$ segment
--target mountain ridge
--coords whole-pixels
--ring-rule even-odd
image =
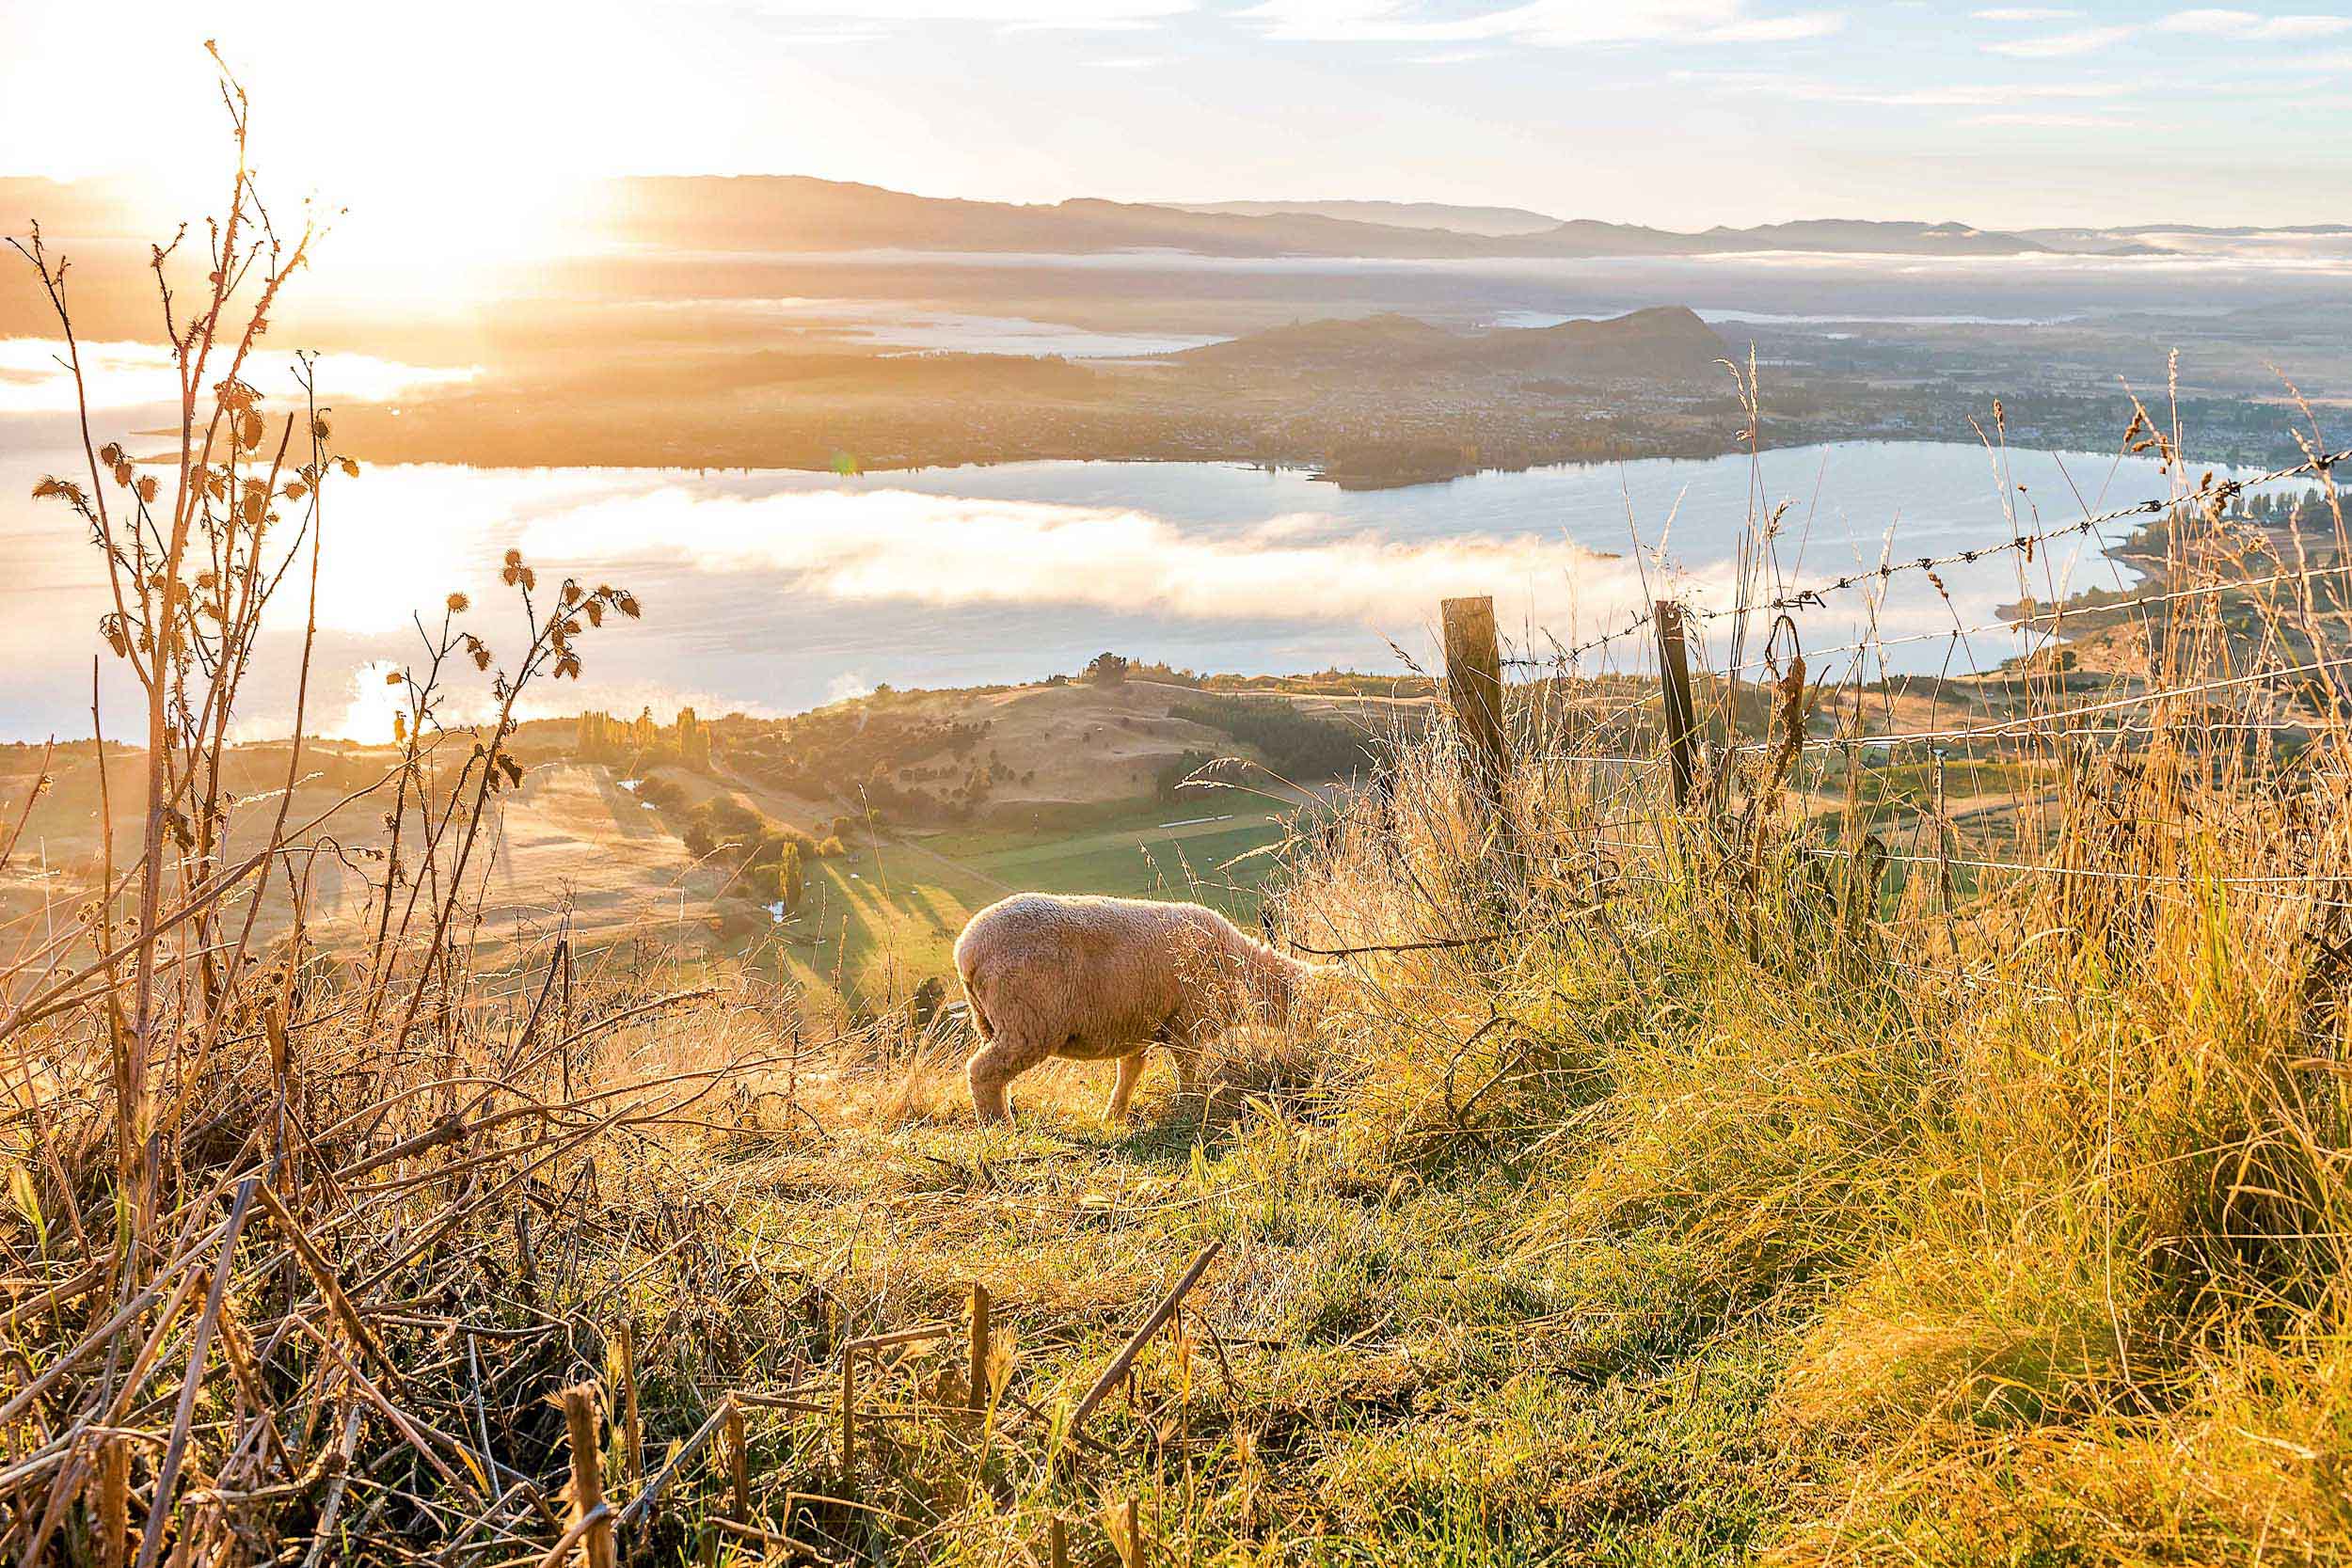
[[[1566,220],[1550,229],[1503,235],[1405,227],[1291,210],[1261,214],[1078,198],[1049,204],[1021,204],[917,196],[869,184],[791,175],[637,176],[610,182],[606,224],[616,239],[774,251],[888,250],[1089,254],[1154,249],[1234,258],[1308,257],[1422,260],[1537,259],[1619,255],[1709,255],[1757,249],[1969,256],[2048,253],[2052,247],[2020,235],[1948,222],[1819,219],[1692,233],[1588,219]]]
[[[787,174],[628,176],[604,181],[583,222],[597,239],[769,253],[894,249],[926,252],[1098,254],[1158,249],[1209,257],[1426,260],[1527,260],[1781,252],[1952,256],[2068,254],[2118,258],[2171,253],[2146,238],[2166,235],[2226,238],[2341,235],[2346,225],[2209,226],[2171,223],[2000,230],[1950,221],[1817,218],[1687,231],[1591,218],[1557,219],[1533,209],[1366,199],[1132,202],[1088,197],[1028,204],[919,195],[875,184]],[[54,241],[148,238],[133,176],[60,181],[0,174],[0,231],[17,231],[37,216]]]

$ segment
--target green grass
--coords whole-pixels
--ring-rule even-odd
[[[956,1507],[936,1474],[969,1459],[930,1443],[921,1421],[876,1422],[865,1502],[930,1529],[856,1518],[834,1526],[884,1561],[1006,1561],[1041,1540],[1047,1511],[1071,1519],[1076,1561],[1104,1561],[1103,1497],[1139,1495],[1155,1561],[1246,1562],[1252,1541],[1285,1540],[1293,1560],[1332,1564],[1724,1563],[1746,1560],[1776,1535],[1804,1468],[1795,1449],[1757,1435],[1792,1343],[1783,1314],[1725,1292],[1720,1246],[1664,1220],[1573,1249],[1543,1245],[1525,1222],[1573,1187],[1571,1168],[1518,1171],[1484,1161],[1400,1184],[1383,1162],[1279,1117],[1219,1133],[1196,1125],[1151,1077],[1142,1128],[1118,1132],[1095,1117],[1104,1071],[1061,1063],[1022,1080],[1017,1133],[981,1133],[953,1115],[951,1086],[926,1079],[914,1097],[836,1103],[822,1146],[745,1159],[710,1189],[731,1220],[716,1254],[766,1267],[834,1248],[849,1214],[891,1214],[844,1258],[827,1291],[843,1328],[954,1317],[971,1280],[987,1284],[1011,1359],[1009,1389],[1047,1411],[1075,1399],[1136,1315],[1195,1251],[1214,1239],[1227,1258],[1192,1300],[1220,1340],[1157,1341],[1139,1362],[1133,1390],[1103,1406],[1088,1431],[1122,1456],[1090,1459],[1076,1477],[1046,1478],[1015,1436],[986,1473],[997,1500]],[[700,1418],[694,1385],[822,1361],[831,1333],[785,1295],[760,1294],[720,1341],[669,1340],[658,1374],[676,1397],[646,1435],[654,1450]],[[755,1416],[756,1516],[806,1529],[787,1494],[831,1490],[832,1421],[819,1414]],[[630,1279],[631,1295],[598,1307],[660,1323],[692,1311],[701,1260],[651,1260],[629,1251],[599,1261],[598,1281]],[[875,1405],[953,1398],[958,1343],[950,1339],[868,1384]],[[669,1550],[685,1553],[721,1493],[698,1477],[682,1495]]]
[[[1238,815],[1205,822],[1193,819],[1209,812],[1171,807],[1100,831],[1066,837],[1032,838],[937,847],[998,881],[1019,888],[1061,893],[1099,893],[1123,895],[1198,897],[1243,917],[1255,918],[1257,886],[1273,863],[1268,855],[1229,865],[1238,858],[1281,841],[1286,832],[1279,818],[1263,814]]]

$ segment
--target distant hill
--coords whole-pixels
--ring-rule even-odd
[[[1443,203],[1343,199],[1339,200],[1276,201],[1174,202],[1161,204],[1184,213],[1257,216],[1300,214],[1411,229],[1439,230],[1467,234],[1498,237],[1534,233],[1561,228],[1562,219],[1521,208],[1465,206]]]
[[[1819,252],[1960,255],[1994,255],[2047,252],[2051,247],[2018,234],[1983,230],[1957,222],[1933,224],[1853,220],[1802,220],[1739,230],[1717,227],[1695,238],[1715,243],[1722,249],[1795,250]]]
[[[1474,334],[1457,333],[1414,318],[1390,312],[1350,320],[1324,320],[1293,325],[1166,356],[1185,365],[1265,372],[1358,372],[1369,376],[1416,371],[1456,373],[1506,372],[1579,379],[1636,375],[1659,379],[1682,379],[1709,373],[1730,350],[1718,334],[1688,308],[1652,308],[1605,321],[1578,320],[1542,328],[1499,329]]]
[[[603,223],[618,239],[684,247],[782,252],[869,249],[1084,254],[1158,249],[1214,256],[1420,259],[1721,254],[1744,250],[1870,252],[1919,255],[1991,255],[2042,252],[2051,248],[2027,238],[1950,223],[1816,220],[1691,233],[1581,219],[1508,234],[1330,215],[1342,203],[1316,203],[1312,212],[1271,203],[1224,203],[1207,209],[1082,198],[1033,205],[922,197],[874,186],[796,176],[638,177],[611,182]]]
[[[58,182],[41,178],[0,176],[0,234],[23,235],[36,220],[52,242],[143,237],[136,197],[127,182],[119,181]]]
[[[634,178],[612,182],[608,222],[619,238],[685,247],[790,252],[866,249],[1079,254],[1156,249],[1230,256],[1308,254],[1405,258],[1478,255],[1479,237],[1355,223],[1309,215],[1265,217],[1182,212],[1176,209],[1089,199],[1029,206],[920,197],[873,186],[791,176]]]
[[[1528,209],[1359,199],[1150,204],[1081,198],[1050,204],[1021,204],[920,196],[874,185],[787,175],[639,177],[605,182],[588,226],[599,237],[670,247],[778,253],[882,249],[1066,254],[1161,250],[1205,256],[1357,258],[1415,260],[1716,255],[1746,251],[1943,256],[1989,256],[2060,252],[2117,257],[2169,253],[2167,237],[2216,240],[2340,236],[2345,226],[2212,227],[2169,224],[2002,231],[1952,223],[1819,219],[1689,232],[1589,219],[1560,220]],[[162,213],[177,210],[129,178],[70,182],[0,175],[0,233],[21,233],[34,217],[56,241],[153,237]]]

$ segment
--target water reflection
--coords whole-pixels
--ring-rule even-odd
[[[1427,662],[1437,601],[1454,594],[1494,593],[1509,632],[1541,651],[1539,629],[1571,641],[1671,590],[1708,605],[1728,602],[1737,541],[1756,499],[1790,502],[1772,548],[1780,578],[1816,582],[1865,565],[1969,547],[2165,490],[2153,463],[2018,453],[1999,464],[1973,446],[1857,444],[1772,451],[1754,474],[1744,458],[1554,468],[1386,492],[1346,494],[1300,475],[1204,464],[1034,464],[872,476],[631,469],[482,470],[432,465],[374,468],[328,491],[312,727],[371,739],[389,723],[366,668],[414,650],[413,612],[464,591],[475,603],[468,625],[502,653],[518,639],[519,618],[497,579],[502,551],[520,546],[547,577],[625,583],[644,600],[646,618],[592,639],[584,680],[552,694],[563,707],[790,711],[885,682],[903,687],[1038,679],[1107,649],[1208,671],[1396,670],[1398,649]],[[0,581],[0,739],[87,734],[91,659],[106,595],[95,555],[66,512],[27,500],[34,479],[79,461],[57,420],[1,422]],[[2087,538],[2024,561],[2006,553],[1941,573],[1947,598],[1912,574],[1872,611],[1851,599],[1801,618],[1809,647],[1850,641],[1865,613],[1890,638],[1889,663],[1913,670],[1986,668],[2021,647],[2009,629],[1936,636],[1993,622],[1999,604],[2128,580]],[[244,729],[280,734],[290,721],[300,605],[289,598],[262,651]]]

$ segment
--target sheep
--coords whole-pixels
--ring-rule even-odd
[[[1152,1044],[1169,1046],[1185,1093],[1196,1087],[1200,1046],[1225,1027],[1252,1019],[1286,1026],[1319,971],[1245,935],[1222,915],[1199,904],[1024,893],[1004,899],[973,915],[956,942],[954,956],[974,1027],[983,1042],[966,1065],[975,1111],[982,1123],[1009,1121],[1007,1086],[1014,1077],[1051,1056],[1118,1062],[1118,1077],[1105,1114],[1114,1122],[1124,1118]]]

